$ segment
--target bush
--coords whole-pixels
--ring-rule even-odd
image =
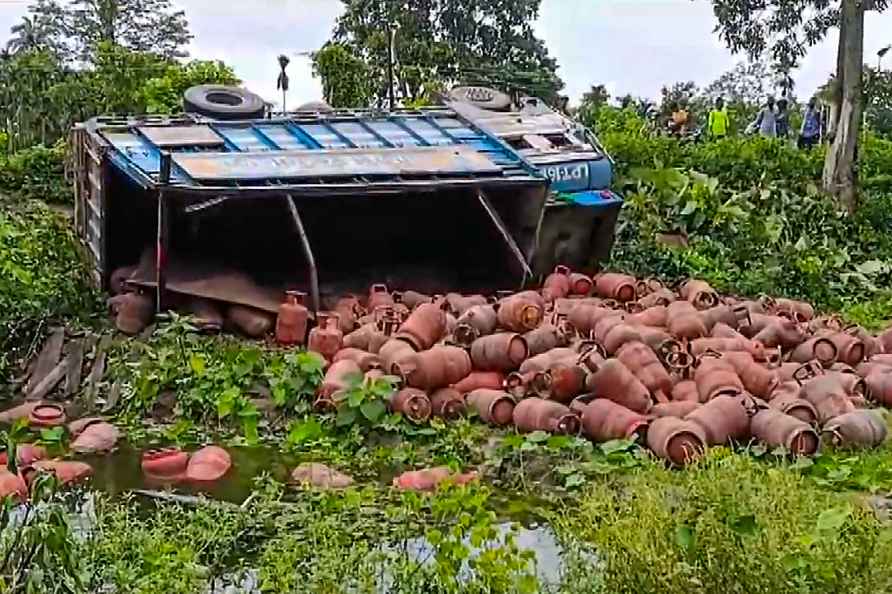
[[[892,585],[892,540],[888,528],[884,528],[871,511],[845,496],[819,489],[794,472],[718,449],[699,465],[680,473],[651,467],[621,484],[601,484],[586,492],[577,511],[562,521],[563,532],[572,540],[582,539],[592,544],[599,562],[578,586],[580,591],[734,594],[756,592],[867,593],[888,591]]]
[[[15,153],[7,158],[0,157],[0,192],[22,200],[39,200],[53,204],[71,204],[73,200],[71,186],[65,181],[64,168],[66,156],[66,145],[61,141],[52,147],[36,146]]]
[[[817,189],[823,165],[823,150],[801,151],[789,144],[761,138],[734,137],[714,142],[687,144],[649,134],[642,119],[632,111],[604,108],[598,121],[602,141],[618,163],[619,183],[626,198],[611,266],[644,276],[655,275],[673,278],[702,277],[724,291],[748,295],[763,293],[807,299],[822,309],[841,309],[882,296],[881,289],[892,281],[892,191],[885,191],[883,171],[892,170],[892,143],[867,135],[862,156],[862,177],[870,180],[859,211],[851,218]],[[676,233],[683,237],[688,247],[672,249],[658,240],[661,233]],[[861,319],[882,325],[873,315],[886,310],[881,303],[864,311],[851,310]]]
[[[163,76],[152,78],[146,81],[141,92],[148,113],[178,113],[182,111],[184,93],[191,86],[206,84],[235,85],[240,83],[232,68],[220,61],[208,61],[194,60],[184,65],[176,63],[167,66]]]
[[[36,202],[12,208],[5,206],[0,212],[0,379],[5,377],[9,364],[23,354],[25,349],[42,330],[52,324],[86,318],[95,308],[95,295],[89,286],[87,273],[75,244],[76,240],[67,221],[60,215]]]

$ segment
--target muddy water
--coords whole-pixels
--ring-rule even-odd
[[[280,482],[286,482],[292,469],[300,462],[296,457],[287,455],[273,448],[262,447],[242,448],[226,448],[232,458],[233,466],[223,479],[211,485],[194,486],[187,483],[167,484],[149,481],[144,476],[141,469],[141,461],[142,451],[124,445],[109,455],[81,458],[94,467],[94,475],[91,481],[91,488],[113,495],[117,495],[137,489],[156,490],[164,490],[173,487],[178,492],[191,495],[204,494],[212,498],[233,503],[241,503],[249,496],[253,488],[254,478],[265,471]]]
[[[95,473],[87,487],[115,496],[138,490],[169,491],[183,495],[202,495],[236,504],[243,502],[252,493],[255,477],[266,472],[278,481],[287,482],[292,469],[302,461],[298,456],[286,454],[272,447],[228,448],[234,464],[224,479],[213,485],[200,487],[184,483],[176,484],[161,484],[146,480],[141,469],[141,451],[125,445],[109,455],[81,458],[93,466]],[[515,533],[516,545],[535,554],[538,577],[543,584],[553,584],[559,581],[562,568],[562,550],[549,525],[538,523],[533,511],[535,502],[508,493],[496,492],[491,500],[502,522],[498,528],[504,536],[514,525],[521,524]],[[256,573],[249,571],[230,576],[226,583],[216,583],[209,586],[208,593],[257,592]],[[405,549],[416,561],[429,562],[433,556],[433,548],[425,538],[419,537],[404,543]],[[387,486],[398,469],[384,469],[378,478],[382,486]]]

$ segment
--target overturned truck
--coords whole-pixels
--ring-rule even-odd
[[[431,294],[459,291],[488,293],[520,287],[563,263],[582,270],[595,266],[594,249],[584,255],[585,261],[563,262],[557,242],[567,242],[580,228],[542,234],[552,195],[544,172],[502,139],[450,107],[388,112],[359,111],[301,112],[248,120],[215,118],[195,113],[172,117],[98,117],[76,127],[71,136],[76,199],[75,224],[93,266],[95,281],[106,290],[125,282],[154,295],[159,311],[191,296],[276,313],[285,289],[306,291],[313,310],[329,309],[332,300],[346,293],[363,293],[371,283],[384,283],[396,289],[412,288]],[[580,241],[592,246],[612,243],[614,214],[608,229],[589,225]]]

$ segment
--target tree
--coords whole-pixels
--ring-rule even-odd
[[[107,42],[140,52],[152,52],[167,58],[182,57],[186,55],[183,48],[191,39],[184,11],[172,9],[171,0],[74,0],[68,10],[71,27],[68,35],[76,40],[80,56],[88,57],[99,42]]]
[[[851,213],[857,208],[856,143],[860,128],[863,105],[862,74],[865,12],[869,10],[884,10],[889,0],[761,0],[754,2],[735,0],[711,0],[718,23],[717,30],[732,51],[745,51],[753,60],[768,52],[779,72],[790,72],[811,46],[822,40],[831,29],[839,28],[836,76],[830,126],[834,138],[826,157],[823,179],[824,190],[836,196]]]
[[[56,0],[39,0],[31,6],[21,23],[12,28],[15,36],[11,42],[15,48],[51,51],[64,60],[77,59],[86,62],[93,62],[100,43],[107,43],[138,52],[152,52],[164,58],[184,57],[184,46],[192,39],[184,12],[172,9],[171,0],[76,0],[63,4]]]
[[[345,45],[338,43],[329,42],[319,51],[313,55],[314,75],[321,77],[323,88],[323,96],[326,102],[333,107],[338,108],[365,107],[369,105],[375,95],[377,86],[370,68],[367,64],[355,55],[350,48]]]
[[[66,48],[63,42],[65,28],[64,17],[64,12],[54,0],[39,0],[29,8],[29,14],[23,17],[22,21],[11,28],[12,37],[7,42],[6,49],[12,55],[28,52],[49,52],[60,58],[65,58]]]
[[[230,67],[220,62],[194,61],[184,65],[148,52],[136,52],[108,43],[100,43],[96,49],[94,63],[80,69],[65,65],[51,52],[25,52],[0,60],[0,134],[6,138],[5,148],[10,152],[36,144],[48,145],[65,136],[73,124],[97,115],[112,113],[168,113],[180,111],[184,89],[196,84],[237,84],[238,80]]]
[[[865,79],[864,91],[866,110],[866,121],[871,130],[881,135],[892,137],[892,71],[886,70],[878,70],[865,66]]]
[[[581,101],[582,105],[594,108],[599,108],[607,103],[610,99],[610,95],[606,88],[606,86],[602,84],[591,85],[590,90],[584,93]]]
[[[557,64],[549,55],[544,43],[534,35],[532,25],[537,17],[541,0],[518,0],[506,3],[502,0],[345,0],[344,12],[337,22],[332,41],[341,45],[368,68],[369,80],[374,86],[373,102],[383,104],[387,96],[389,83],[387,73],[391,35],[393,30],[396,61],[394,75],[397,98],[405,102],[416,102],[432,95],[438,90],[457,83],[483,84],[539,96],[550,101],[557,101],[557,92],[564,86],[556,74]],[[337,95],[350,94],[349,90],[334,90],[340,79],[325,81],[325,70],[316,66],[324,85]]]
[[[184,65],[177,62],[172,62],[166,65],[158,76],[145,81],[139,93],[139,102],[144,105],[147,113],[176,113],[182,111],[183,97],[186,90],[192,86],[206,84],[238,85],[240,81],[231,67],[220,61],[211,61],[193,60]]]
[[[704,88],[703,93],[711,99],[722,97],[729,103],[736,103],[756,105],[761,104],[770,92],[770,87],[766,90],[766,82],[772,81],[772,74],[764,61],[746,61],[738,63],[735,67],[728,71]]]
[[[607,104],[611,96],[603,84],[599,84],[590,86],[590,90],[584,93],[579,106],[575,113],[576,117],[590,121],[596,121],[601,108]]]

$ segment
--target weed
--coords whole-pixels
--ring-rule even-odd
[[[10,366],[33,349],[50,325],[66,322],[72,324],[85,322],[97,308],[96,295],[90,288],[85,267],[76,247],[76,241],[66,221],[58,214],[39,204],[33,203],[0,209],[0,383],[4,383]]]
[[[260,413],[255,403],[266,395],[274,406],[284,413],[301,414],[309,411],[312,396],[322,381],[322,361],[313,354],[301,351],[274,351],[226,337],[204,337],[193,332],[188,320],[174,315],[170,324],[162,325],[147,342],[131,341],[121,344],[112,356],[111,377],[123,385],[125,393],[122,404],[125,413],[139,417],[149,412],[166,391],[175,394],[177,418],[198,421],[216,420],[222,427],[235,425],[240,428],[247,442],[254,445],[259,439]]]
[[[12,594],[38,592],[79,593],[85,591],[82,582],[81,550],[69,521],[71,509],[58,493],[55,478],[50,474],[39,473],[32,484],[30,502],[18,507],[9,497],[0,505],[0,591]]]
[[[367,380],[359,375],[351,379],[347,389],[335,394],[334,400],[337,407],[336,426],[341,427],[348,427],[356,425],[367,428],[380,427],[390,430],[394,429],[401,419],[400,415],[389,415],[387,403],[395,391],[397,378],[384,377]]]

